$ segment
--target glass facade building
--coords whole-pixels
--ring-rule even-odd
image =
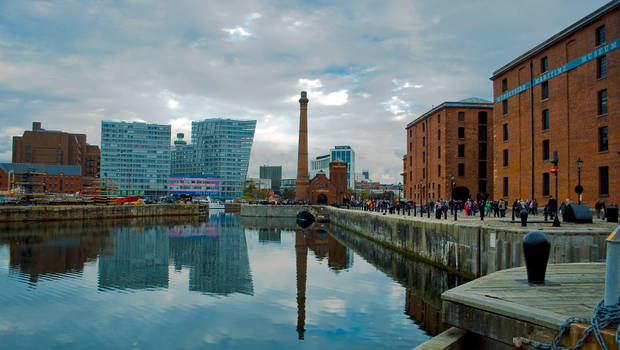
[[[281,185],[282,175],[282,166],[269,166],[265,165],[260,167],[259,174],[260,179],[271,179],[271,190],[279,194],[281,189],[280,190]]]
[[[220,179],[220,189],[218,199],[224,200],[242,197],[244,184],[248,168],[250,155],[256,124],[255,120],[249,121],[215,118],[192,122],[192,135],[191,144],[183,145],[176,145],[172,152],[172,173],[183,175],[209,175]]]
[[[101,178],[114,179],[118,187],[120,195],[140,195],[148,199],[157,199],[168,194],[168,184],[170,173],[170,157],[171,125],[150,124],[138,122],[114,122],[102,121],[101,128]]]
[[[347,188],[355,188],[355,152],[350,146],[346,145],[344,146],[336,146],[330,150],[331,161],[341,160],[347,163]]]
[[[330,154],[325,155],[317,156],[316,158],[311,160],[310,169],[310,177],[311,179],[315,177],[319,172],[321,172],[325,173],[328,178],[329,176],[329,164],[331,160]]]

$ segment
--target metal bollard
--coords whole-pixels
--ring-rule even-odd
[[[526,264],[528,283],[543,284],[544,282],[549,255],[550,249],[550,240],[543,232],[537,231],[533,231],[524,236],[522,245]]]
[[[604,302],[605,306],[610,306],[615,305],[618,301],[619,294],[618,291],[618,268],[620,264],[620,225],[606,238],[607,244],[606,268],[605,289]]]
[[[527,223],[528,213],[526,209],[522,209],[520,213],[521,225],[522,227],[526,227],[527,225]]]

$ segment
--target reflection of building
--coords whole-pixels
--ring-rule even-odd
[[[478,98],[473,98],[455,102],[445,102],[425,113],[406,126],[406,142],[407,152],[404,158],[403,181],[405,187],[404,198],[419,202],[451,198],[452,190],[451,173],[457,187],[453,196],[459,199],[476,198],[478,194],[493,195],[491,182],[493,171],[493,134],[492,103]]]
[[[170,230],[170,255],[176,269],[189,268],[189,290],[194,291],[226,295],[232,293],[253,294],[253,286],[246,241],[244,232],[240,224],[239,217],[221,215],[211,215],[208,223],[198,226],[175,227]]]
[[[169,243],[167,227],[158,227],[141,231],[130,228],[120,228],[116,233],[112,255],[106,255],[100,256],[98,265],[99,271],[98,288],[132,289],[157,288],[168,288],[168,280]]]
[[[20,187],[26,193],[57,193],[74,194],[81,191],[82,185],[81,167],[78,165],[63,165],[14,163],[0,163],[0,190],[7,190]],[[10,173],[12,178],[8,177]]]
[[[299,339],[304,339],[305,327],[306,286],[307,278],[307,255],[308,249],[311,249],[320,260],[328,256],[328,266],[335,271],[351,267],[353,260],[352,255],[347,248],[322,229],[318,229],[313,231],[297,230],[295,237],[296,265],[297,295],[297,305],[298,309],[297,330]]]
[[[577,203],[578,197],[574,190],[580,181],[583,188],[583,201],[592,207],[599,201],[618,203],[620,197],[618,177],[620,166],[620,130],[618,122],[620,115],[620,64],[620,1],[611,1],[600,8],[519,56],[494,72],[492,77],[494,102],[494,134],[497,140],[493,156],[495,160],[494,191],[496,197],[512,200],[519,198],[536,199],[539,204],[546,203],[555,190],[554,175],[551,171],[555,150],[558,154],[559,166],[557,190],[560,202],[569,198]],[[580,180],[577,168],[578,158],[584,161]]]
[[[408,288],[406,291],[405,308],[405,313],[408,315],[430,335],[433,336],[438,334],[449,328],[449,325],[443,322],[442,314],[442,310],[429,303],[425,302],[423,298],[417,295],[418,291],[412,290]]]
[[[169,179],[169,193],[172,195],[208,196],[219,197],[220,179],[207,175],[171,175]]]
[[[152,198],[156,198],[168,195],[168,184],[170,173],[170,125],[163,125],[134,122],[111,122],[101,121],[101,177],[108,178],[115,180],[121,195],[140,195]]]
[[[84,235],[69,237],[56,236],[53,238],[47,238],[41,235],[35,236],[18,236],[7,239],[10,249],[10,258],[9,265],[12,269],[19,269],[20,273],[29,275],[29,282],[36,283],[40,276],[73,273],[83,271],[85,261],[96,259],[99,251],[101,237],[98,235]]]
[[[269,188],[276,193],[280,193],[281,188],[282,172],[282,166],[270,166],[264,165],[260,166],[259,175],[260,179],[269,179],[271,183]]]
[[[13,136],[13,146],[12,163],[35,163],[42,164],[75,165],[80,166],[82,176],[99,177],[99,166],[100,156],[99,147],[87,144],[85,134],[74,134],[58,131],[41,129],[41,122],[32,122],[32,131],[24,131],[23,136]]]
[[[281,231],[280,229],[270,228],[272,229],[264,228],[260,228],[259,231],[259,242],[264,243],[280,243],[281,241]]]

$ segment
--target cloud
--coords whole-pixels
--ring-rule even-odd
[[[251,36],[252,34],[244,28],[239,26],[238,26],[234,28],[224,28],[221,30],[228,33],[230,38],[233,39],[244,40]]]
[[[318,89],[324,87],[320,79],[308,79],[300,78],[296,86],[308,92],[308,98],[322,105],[329,106],[341,106],[347,104],[349,95],[347,89],[342,89],[334,92],[326,93],[322,90]],[[288,99],[292,101],[297,101],[299,97],[297,96],[293,96]]]
[[[424,86],[421,84],[413,84],[408,81],[406,81],[402,82],[396,79],[392,79],[393,84],[394,84],[398,86],[392,90],[395,91],[402,91],[400,90],[411,88],[420,89]]]
[[[173,99],[169,99],[167,105],[169,109],[173,110],[178,108],[179,106],[179,102]]]

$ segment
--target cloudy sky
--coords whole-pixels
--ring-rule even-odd
[[[295,177],[300,90],[309,91],[309,157],[325,154],[334,145],[351,145],[356,151],[358,169],[370,169],[372,179],[387,183],[399,181],[405,147],[405,125],[438,103],[473,97],[492,99],[490,73],[607,2],[598,0],[442,1],[312,1],[196,0],[154,1],[147,0],[89,1],[68,0],[50,1],[0,0],[0,162],[11,161],[11,137],[31,128],[32,121],[42,121],[43,128],[85,133],[89,143],[100,145],[100,120],[121,120],[171,124],[174,132],[190,132],[191,121],[217,117],[258,120],[248,176],[257,176],[260,164],[283,165],[284,177]]]

